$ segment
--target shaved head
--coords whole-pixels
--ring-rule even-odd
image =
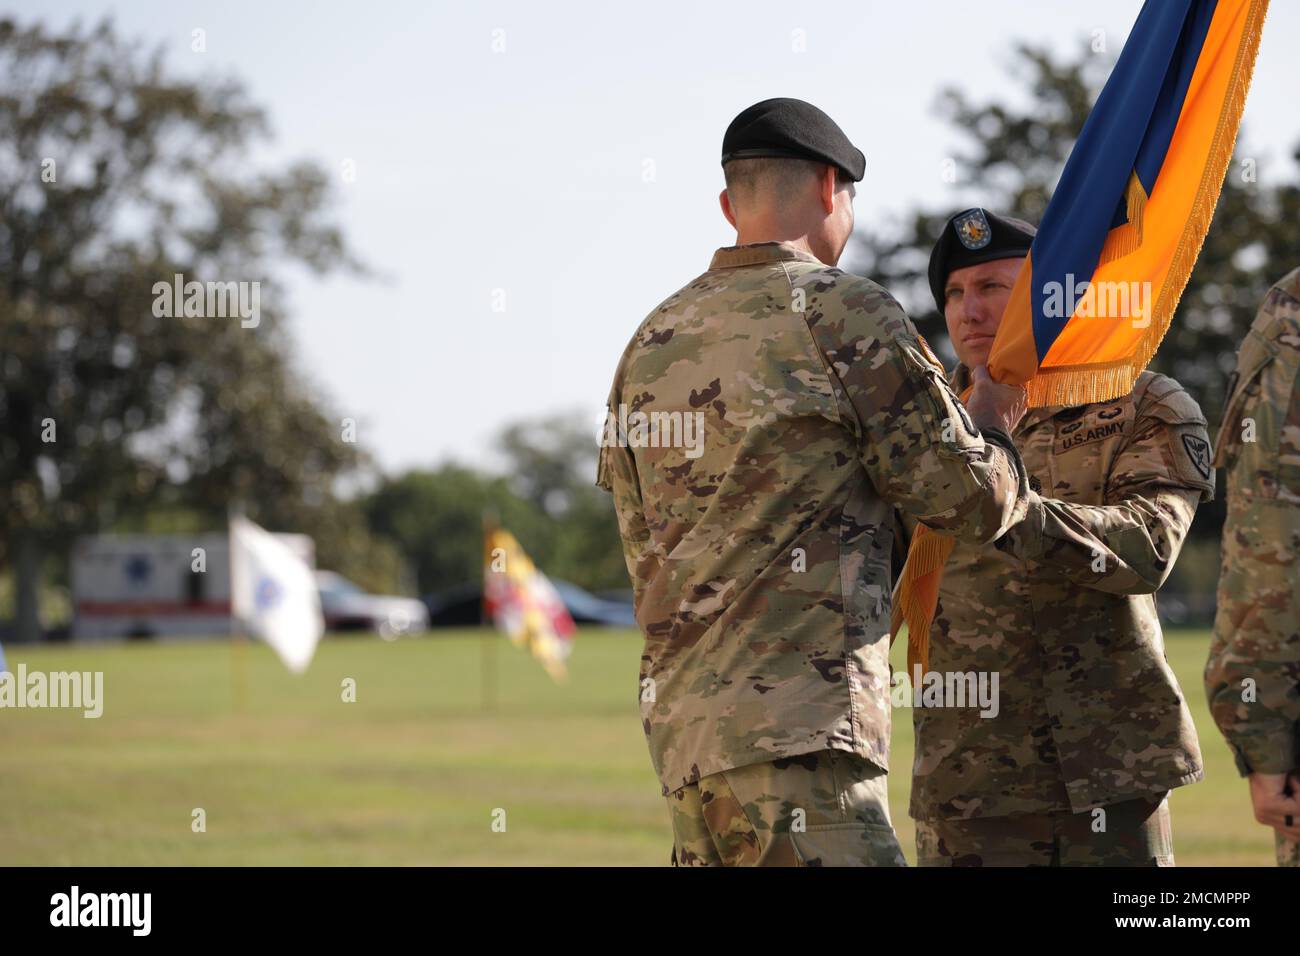
[[[805,159],[777,157],[732,160],[723,166],[726,187],[734,207],[743,210],[791,196],[806,188],[820,176],[827,164]],[[837,168],[837,185],[848,182],[850,178]]]
[[[856,191],[853,178],[835,164],[799,158],[775,157],[748,157],[728,161],[723,167],[726,187],[718,197],[724,215],[737,232],[737,245],[764,242],[789,242],[800,246],[826,265],[835,265],[849,240],[854,222],[852,203]]]

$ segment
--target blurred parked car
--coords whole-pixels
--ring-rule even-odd
[[[636,627],[636,622],[632,603],[607,599],[593,594],[569,582],[561,580],[552,580],[553,585],[576,623],[596,624],[613,627]]]
[[[429,611],[422,601],[412,598],[368,594],[358,586],[335,572],[317,570],[316,575],[326,629],[334,631],[367,630],[377,632],[383,639],[392,640],[402,635],[426,630],[429,625]]]
[[[567,581],[550,579],[576,624],[592,624],[610,627],[636,627],[636,622],[631,602],[599,597]],[[472,583],[426,596],[424,601],[428,611],[430,627],[467,627],[482,624],[482,609],[483,593],[480,585]]]

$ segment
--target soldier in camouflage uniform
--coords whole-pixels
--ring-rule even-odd
[[[1023,514],[1028,482],[1007,433],[1023,411],[1023,392],[992,384],[982,368],[969,426],[946,431],[944,421],[966,421],[937,364],[899,305],[876,284],[833,268],[852,230],[852,182],[861,179],[864,159],[825,114],[798,100],[760,102],[737,117],[724,140],[724,212],[737,229],[738,245],[717,250],[708,270],[655,308],[636,331],[614,375],[597,482],[613,494],[644,645],[640,674],[641,714],[652,760],[671,811],[675,864],[900,865],[904,862],[889,818],[886,785],[890,722],[888,647],[893,506],[967,542],[989,542]],[[672,441],[672,422],[702,421],[703,442]]]
[[[1228,511],[1224,533],[1214,638],[1205,674],[1206,693],[1215,721],[1233,750],[1239,771],[1248,777],[1256,820],[1274,828],[1279,866],[1300,866],[1300,269],[1296,269],[1271,289],[1241,349],[1217,443],[1216,465],[1227,469]]]
[[[926,865],[1173,865],[1167,792],[1204,776],[1197,738],[1186,702],[1165,655],[1154,595],[1172,568],[1199,502],[1214,495],[1206,422],[1197,404],[1173,379],[1143,371],[1130,395],[1103,403],[1030,409],[1013,433],[1033,488],[1027,518],[996,543],[958,542],[944,568],[930,640],[929,669],[940,674],[998,674],[997,713],[942,705],[915,708],[916,751],[910,811],[917,821],[918,863]],[[984,363],[1034,230],[1030,225],[973,208],[953,217],[931,259],[930,281],[960,361],[951,382],[958,392],[968,384],[968,363]]]

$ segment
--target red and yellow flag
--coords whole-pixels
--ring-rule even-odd
[[[1070,155],[1017,280],[990,353],[989,368],[995,381],[1026,386],[1030,406],[1073,405],[1108,400],[1128,393],[1165,335],[1205,238],[1230,161],[1262,31],[1268,0],[1148,0]],[[909,632],[908,668],[928,666],[928,642],[944,564],[954,542],[919,525],[895,593],[892,628],[895,636],[905,621]]]
[[[535,566],[514,537],[508,532],[495,527],[485,531],[484,596],[485,609],[496,627],[506,633],[515,645],[529,650],[556,681],[566,678],[565,662],[571,653],[576,627],[572,618],[551,582]]]

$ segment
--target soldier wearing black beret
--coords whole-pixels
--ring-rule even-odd
[[[968,419],[898,303],[877,284],[834,267],[852,231],[854,183],[864,174],[865,157],[826,115],[807,102],[767,100],[741,112],[724,135],[722,210],[736,230],[736,244],[716,250],[706,270],[661,302],[639,325],[614,374],[596,481],[612,494],[645,645],[639,678],[641,723],[670,814],[676,865],[898,865],[904,862],[888,809],[889,690],[889,551],[876,534],[894,506],[966,541],[992,542],[1014,521],[1026,492],[1009,434],[1023,410],[1023,389],[976,383]],[[698,444],[670,427],[652,443],[627,424],[631,418],[697,423]],[[945,422],[960,418],[971,426],[951,432]]]
[[[852,231],[854,186],[865,174],[865,156],[826,113],[807,102],[790,98],[775,98],[759,102],[738,113],[724,133],[721,158],[726,186],[719,198],[724,215],[737,231],[737,246],[779,237],[789,239],[804,237],[810,252],[828,266],[836,265]]]
[[[865,173],[865,157],[861,150],[854,146],[842,130],[826,113],[809,103],[793,98],[773,98],[753,105],[737,115],[724,134],[722,156],[724,169],[732,160],[776,157],[804,159],[836,166],[854,182],[861,181]]]
[[[1027,255],[1036,232],[1035,227],[1022,220],[998,215],[976,207],[958,213],[950,218],[932,252],[929,263],[929,284],[940,313],[945,309],[945,282],[952,271],[991,261],[1014,259],[1017,263]]]
[[[998,674],[997,705],[981,713],[955,707],[920,707],[913,711],[916,745],[910,812],[915,819],[920,865],[1150,866],[1174,863],[1168,791],[1201,779],[1203,763],[1185,697],[1165,660],[1153,595],[1171,571],[1198,504],[1214,494],[1205,420],[1194,400],[1173,379],[1145,371],[1129,395],[1106,402],[1031,409],[1012,432],[1031,490],[1026,517],[994,545],[955,544],[939,584],[939,614],[931,628],[929,667],[933,674]],[[1036,231],[1030,224],[973,207],[948,220],[930,258],[929,281],[960,363],[949,380],[960,391],[971,381],[968,370],[985,364]]]

